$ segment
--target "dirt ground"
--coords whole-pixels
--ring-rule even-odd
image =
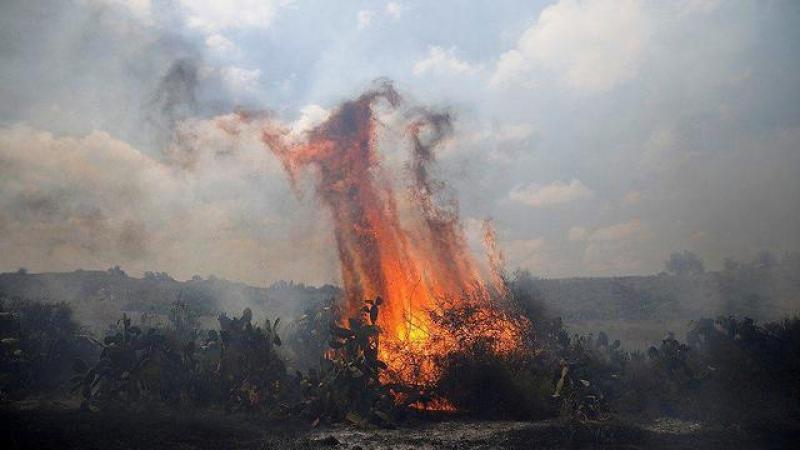
[[[589,423],[571,423],[557,420],[532,422],[455,420],[418,421],[413,425],[392,429],[361,429],[344,426],[311,428],[305,423],[271,422],[257,416],[189,412],[180,414],[160,412],[134,413],[113,412],[89,413],[64,405],[62,407],[4,408],[0,411],[1,434],[4,449],[79,448],[84,449],[269,449],[447,449],[614,448],[648,449],[673,448],[692,448],[731,449],[792,448],[800,437],[800,430],[746,430],[710,426],[667,418],[645,423],[613,420]]]

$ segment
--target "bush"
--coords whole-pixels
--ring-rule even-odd
[[[190,315],[183,304],[175,304],[171,318],[174,327],[164,330],[150,329],[146,332],[131,323],[131,319],[125,316],[117,323],[117,329],[103,339],[100,359],[92,368],[80,362],[76,364],[76,388],[81,390],[86,406],[102,409],[117,408],[139,408],[152,404],[221,406],[228,410],[248,410],[274,414],[282,412],[282,403],[291,392],[291,380],[287,377],[284,363],[274,348],[282,344],[277,332],[279,320],[265,322],[263,327],[253,326],[251,310],[245,309],[241,318],[219,317],[220,331],[212,330],[205,332],[190,328]]]
[[[81,336],[81,329],[73,319],[71,309],[64,303],[51,304],[15,299],[3,299],[0,303],[0,393],[16,398],[35,392],[50,392],[60,387],[68,381],[71,366],[74,359],[79,357],[90,358],[94,355],[93,345]]]
[[[380,330],[377,323],[382,298],[378,297],[374,300],[367,300],[364,307],[362,317],[348,319],[349,328],[342,327],[334,323],[330,324],[330,333],[329,350],[325,358],[321,359],[319,370],[309,369],[308,374],[298,373],[302,389],[303,400],[297,409],[303,415],[312,420],[314,424],[324,421],[334,422],[345,420],[353,424],[361,426],[372,424],[388,426],[394,422],[395,402],[388,387],[381,382],[381,374],[386,368],[386,364],[377,358]]]
[[[481,342],[464,351],[450,354],[443,360],[443,375],[434,390],[437,396],[448,399],[460,410],[477,417],[492,418],[534,419],[552,416],[557,412],[557,403],[552,396],[554,389],[550,368],[533,358],[517,355],[499,355]]]

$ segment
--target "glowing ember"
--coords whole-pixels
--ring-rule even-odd
[[[520,340],[519,324],[489,306],[490,293],[480,278],[477,264],[467,247],[458,216],[457,203],[452,200],[442,202],[443,185],[430,177],[428,168],[434,159],[432,149],[449,133],[450,121],[447,115],[423,114],[406,128],[413,145],[409,202],[414,217],[402,226],[391,176],[381,166],[377,151],[376,128],[373,106],[380,98],[395,108],[401,99],[389,83],[339,107],[326,121],[309,132],[303,144],[290,144],[285,130],[273,127],[264,130],[262,140],[281,160],[293,185],[300,170],[309,167],[315,170],[317,177],[317,193],[332,215],[346,301],[344,310],[347,317],[357,317],[365,300],[380,296],[385,300],[378,323],[382,331],[378,355],[389,365],[383,381],[426,386],[437,378],[436,357],[446,354],[464,344],[461,334],[477,336],[483,333],[494,340],[498,351],[512,351]],[[454,304],[447,302],[457,302],[459,307],[468,306],[481,313],[452,329],[446,319]],[[492,282],[497,293],[500,281]]]

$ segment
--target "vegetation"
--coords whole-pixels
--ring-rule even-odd
[[[684,338],[668,333],[657,345],[631,352],[605,333],[574,334],[548,305],[539,280],[519,271],[508,282],[509,294],[502,307],[531,320],[534,331],[516,351],[497,353],[488,332],[477,339],[471,333],[460,334],[460,348],[436,361],[443,373],[434,386],[401,386],[387,382],[387,367],[379,357],[381,299],[366,300],[360,317],[342,323],[334,298],[308,303],[301,316],[286,327],[277,319],[256,320],[250,307],[233,317],[221,313],[213,326],[203,321],[189,296],[178,295],[158,321],[151,314],[123,315],[99,332],[79,327],[68,304],[4,298],[0,302],[0,401],[6,405],[41,394],[62,398],[77,395],[86,414],[199,411],[223,415],[240,414],[309,425],[346,423],[360,427],[395,427],[439,399],[454,407],[457,414],[478,418],[549,419],[576,425],[569,430],[619,430],[620,421],[654,420],[665,417],[750,429],[798,426],[800,417],[800,317],[762,322],[730,315],[694,320]],[[713,275],[728,299],[746,297],[749,289],[767,297],[769,286],[752,281],[791,273],[790,258],[777,262],[763,255],[749,263],[729,263],[724,271]],[[467,308],[452,307],[432,319],[442,325],[462,330],[481,325]],[[127,278],[122,269],[115,268],[108,275]],[[154,283],[175,283],[162,276]],[[295,289],[287,285],[275,289]]]
[[[388,387],[381,383],[380,376],[381,372],[386,369],[386,364],[377,358],[380,330],[376,323],[382,301],[379,296],[375,301],[369,300],[365,303],[362,317],[349,320],[347,329],[331,322],[329,348],[326,358],[321,358],[319,370],[310,369],[307,374],[298,372],[297,376],[301,384],[303,399],[299,411],[317,425],[321,420],[332,421],[344,420],[357,425],[364,426],[369,424],[390,425],[394,422],[393,413],[395,409],[395,403]]]
[[[63,303],[47,304],[22,300],[18,298],[10,299],[0,299],[0,399],[14,399],[38,393],[52,392],[67,383],[72,361],[76,358],[92,354],[92,346],[84,337],[78,324],[73,320],[70,308]]]
[[[252,325],[252,311],[245,309],[240,318],[219,317],[219,331],[194,329],[185,304],[176,303],[173,307],[172,327],[162,330],[151,328],[145,332],[125,315],[99,345],[101,349],[98,362],[92,368],[79,360],[75,362],[75,389],[81,391],[86,408],[100,409],[117,408],[142,408],[157,402],[178,406],[183,405],[219,406],[228,411],[238,410],[261,411],[272,415],[279,414],[286,406],[280,403],[288,394],[286,369],[275,348],[282,343],[277,332],[279,320],[265,321],[263,327]]]
[[[678,276],[687,276],[700,275],[706,272],[703,261],[695,254],[689,251],[685,251],[681,253],[672,253],[669,258],[665,263],[665,267],[666,271]]]

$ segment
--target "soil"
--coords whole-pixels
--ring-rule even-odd
[[[328,448],[356,450],[379,449],[453,449],[608,448],[654,449],[679,448],[731,449],[792,448],[800,437],[800,428],[781,427],[777,430],[761,429],[757,430],[714,426],[668,418],[639,423],[634,420],[623,421],[614,419],[598,422],[571,422],[560,420],[528,422],[506,421],[480,421],[461,419],[416,420],[416,425],[390,429],[362,429],[345,426],[326,426],[311,428],[307,423],[270,421],[260,416],[189,411],[181,413],[159,411],[137,412],[88,412],[67,404],[25,405],[17,404],[0,409],[0,433],[4,449],[42,448],[119,449],[321,449]]]

